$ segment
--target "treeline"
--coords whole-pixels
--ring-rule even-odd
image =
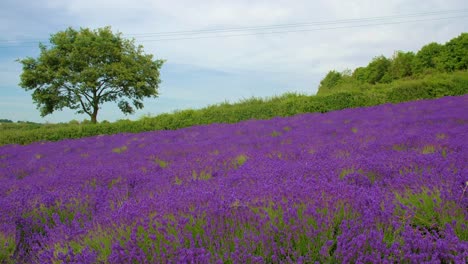
[[[17,121],[16,123],[13,121],[9,119],[0,119],[0,124],[5,125],[11,125],[15,124],[22,125],[20,124],[36,125],[40,125],[42,124],[34,122],[28,121]]]
[[[322,113],[346,108],[370,106],[388,103],[396,103],[413,100],[462,95],[468,93],[468,71],[458,71],[450,73],[440,73],[426,76],[416,80],[398,80],[391,83],[381,83],[370,85],[363,90],[347,91],[317,96],[309,96],[289,93],[282,96],[267,99],[253,98],[233,104],[225,103],[214,105],[198,110],[187,110],[179,111],[169,114],[163,114],[153,117],[144,117],[137,121],[122,120],[113,123],[105,122],[93,125],[74,122],[67,124],[48,124],[39,126],[35,125],[23,126],[19,129],[4,129],[0,125],[0,145],[11,144],[27,144],[37,141],[55,141],[70,138],[78,138],[106,134],[112,134],[126,132],[136,133],[145,131],[160,130],[172,130],[197,125],[217,123],[233,123],[250,119],[267,119],[279,116],[285,117],[303,113],[318,112]]]
[[[330,71],[320,83],[318,94],[326,94],[340,91],[357,89],[358,86],[390,83],[397,80],[406,79],[417,79],[430,74],[441,73],[448,73],[468,69],[468,33],[462,33],[461,35],[451,40],[444,44],[432,43],[423,46],[417,53],[398,51],[390,58],[383,56],[376,57],[365,67],[361,67],[357,68],[353,71],[347,70],[340,72],[334,70]]]

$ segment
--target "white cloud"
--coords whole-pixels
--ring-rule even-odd
[[[158,1],[142,0],[138,1],[108,0],[74,0],[68,1],[48,0],[46,6],[52,9],[62,10],[76,20],[72,23],[92,27],[110,25],[127,35],[171,31],[256,26],[303,22],[327,21],[342,19],[353,19],[459,8],[463,5],[463,1],[425,1],[424,6],[418,1],[374,1],[370,0],[354,1],[245,1]],[[301,69],[307,69],[315,61],[320,61],[322,66],[336,63],[338,57],[350,58],[350,53],[361,53],[360,58],[371,57],[386,53],[391,49],[402,49],[397,46],[409,39],[427,39],[430,22],[424,24],[410,24],[329,30],[295,33],[187,40],[161,41],[150,42],[153,38],[137,37],[137,41],[145,46],[145,50],[175,63],[186,63],[214,69],[274,70],[297,72]],[[453,37],[454,32],[460,31],[460,26],[443,35],[447,38]],[[423,26],[424,30],[419,30]]]

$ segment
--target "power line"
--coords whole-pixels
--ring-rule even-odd
[[[210,36],[183,37],[177,38],[167,38],[144,40],[139,41],[141,42],[148,42],[163,41],[180,40],[199,39],[214,38],[235,37],[242,36],[263,35],[276,34],[287,33],[308,32],[319,31],[340,29],[365,27],[385,25],[402,24],[416,22],[432,21],[452,19],[459,18],[468,18],[468,16],[454,16],[456,17],[451,17],[432,19],[425,19],[405,21],[378,23],[366,24],[352,25],[333,27],[315,28],[311,29],[293,30],[280,31],[260,32],[251,33],[235,34],[216,35]]]
[[[301,23],[281,24],[263,26],[241,27],[222,28],[214,29],[194,30],[161,32],[153,33],[131,34],[126,36],[142,37],[165,36],[195,34],[218,33],[222,32],[243,31],[257,30],[274,29],[282,28],[301,27],[316,26],[337,24],[350,23],[354,23],[371,21],[375,21],[404,18],[427,16],[441,15],[445,15],[457,13],[468,13],[468,9],[462,9],[460,10],[452,10],[433,12],[416,13],[401,15],[383,16],[377,17],[373,17],[354,19],[349,19],[333,20]]]
[[[279,34],[299,32],[305,32],[320,31],[349,28],[354,28],[407,23],[464,18],[468,18],[468,9],[462,9],[460,10],[451,10],[400,15],[373,17],[354,19],[346,19],[304,23],[282,24],[263,26],[241,27],[224,28],[200,30],[194,30],[176,31],[123,35],[138,37],[140,42],[145,42],[199,39],[232,37],[258,35]],[[2,48],[35,47],[35,45],[23,45],[40,42],[40,40],[21,41],[19,45],[12,44],[12,42],[19,42],[15,40],[4,40],[0,42],[11,45],[0,46]],[[456,16],[434,17],[432,16],[448,15],[450,14],[464,14]],[[322,27],[328,25],[338,25],[333,27]],[[421,19],[413,19],[408,20],[408,18],[417,18],[422,17]]]

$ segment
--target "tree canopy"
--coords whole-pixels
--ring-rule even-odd
[[[430,43],[424,46],[416,53],[410,52],[396,51],[390,59],[383,56],[376,57],[365,67],[359,67],[354,70],[351,75],[333,70],[328,72],[324,79],[320,82],[319,91],[320,94],[350,86],[357,86],[365,84],[389,83],[395,80],[406,78],[418,78],[428,74],[439,72],[450,72],[468,69],[468,33],[462,33],[461,35],[453,39],[442,45],[437,43]]]
[[[147,97],[157,97],[160,80],[160,69],[163,64],[164,60],[153,60],[153,55],[145,54],[141,45],[136,46],[133,40],[123,38],[121,33],[113,33],[110,26],[93,30],[84,27],[77,30],[70,28],[50,36],[50,45],[39,44],[40,54],[38,58],[29,57],[18,60],[23,67],[19,85],[27,91],[33,91],[32,98],[43,116],[50,114],[57,110],[68,108],[89,115],[92,123],[97,123],[97,115],[101,105],[106,102],[117,102],[118,106],[123,113],[130,114],[136,110],[143,108],[143,99]]]

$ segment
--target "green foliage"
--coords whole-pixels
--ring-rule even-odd
[[[320,82],[320,89],[331,89],[337,85],[341,80],[342,78],[342,74],[336,71],[332,70],[333,71],[329,71],[325,78]]]
[[[348,78],[345,83],[343,80],[341,84],[352,82],[355,80],[360,83],[364,83],[375,84],[381,82],[387,83],[387,82],[391,81],[392,76],[391,78],[390,69],[392,65],[392,61],[383,56],[378,56],[373,59],[368,65],[367,67],[360,67],[355,69],[351,76],[353,78]],[[320,89],[319,87],[319,92],[321,92]]]
[[[391,81],[391,78],[388,73],[392,63],[391,62],[390,60],[383,56],[378,56],[373,59],[366,68],[365,82],[372,84],[378,83],[379,82],[383,82],[385,83]]]
[[[392,80],[397,79],[402,79],[402,78],[411,76],[413,73],[412,68],[413,62],[415,58],[415,54],[412,52],[408,52],[396,51],[392,59],[392,61],[390,69],[389,69]]]
[[[242,155],[238,155],[235,159],[233,163],[234,168],[236,169],[240,167],[245,164],[245,163],[248,159],[249,158],[245,155],[241,154]]]
[[[242,204],[239,200],[235,200],[228,209],[230,214],[235,215],[237,210],[250,210],[255,213],[257,219],[261,219],[264,225],[253,225],[239,217],[232,217],[221,214],[213,218],[209,218],[204,214],[195,215],[195,214],[180,213],[176,215],[165,215],[163,221],[152,218],[145,220],[135,220],[133,224],[117,225],[105,229],[98,226],[91,231],[83,235],[80,241],[69,241],[55,245],[54,254],[72,252],[76,254],[85,248],[89,248],[98,253],[98,263],[107,263],[112,250],[112,245],[118,243],[123,246],[132,242],[132,237],[138,237],[137,245],[144,257],[151,263],[161,263],[166,261],[167,248],[188,248],[194,245],[207,250],[214,256],[221,258],[224,263],[234,263],[232,256],[236,249],[236,244],[251,249],[254,256],[262,256],[267,263],[286,262],[286,254],[278,254],[275,262],[272,255],[267,253],[271,247],[270,243],[263,240],[255,241],[250,240],[250,234],[256,234],[263,233],[280,248],[289,246],[300,255],[290,256],[293,261],[301,256],[308,255],[322,263],[337,263],[336,251],[338,240],[343,224],[347,221],[356,219],[360,216],[342,201],[334,202],[323,208],[315,208],[316,212],[311,214],[307,204],[298,204],[286,212],[284,205],[271,203],[257,206]],[[223,232],[227,229],[231,230],[217,240],[210,239],[210,234]],[[295,225],[295,221],[306,222],[308,225],[300,225],[292,231],[291,225]],[[312,236],[307,236],[308,226],[318,231]],[[327,254],[323,254],[319,251],[326,245]],[[176,220],[180,218],[187,219],[182,223]],[[319,221],[324,218],[328,221]],[[290,232],[293,236],[287,236]],[[210,230],[209,234],[205,231]],[[123,251],[127,254],[131,253]]]
[[[99,106],[106,102],[116,102],[123,113],[134,113],[134,108],[139,109],[143,108],[143,97],[158,97],[159,71],[163,63],[163,60],[153,60],[153,56],[144,54],[142,46],[135,46],[134,41],[122,38],[121,33],[114,34],[108,26],[93,31],[84,27],[78,31],[72,28],[56,33],[50,37],[50,47],[40,43],[40,54],[37,59],[30,57],[19,60],[23,67],[19,85],[27,91],[33,91],[32,98],[43,116],[50,114],[57,110],[68,108],[75,110],[79,113],[85,113],[89,115],[92,123],[96,123]]]
[[[277,131],[273,131],[271,134],[272,137],[277,137],[281,135],[281,133]]]
[[[468,72],[464,71],[451,74],[445,73],[435,75],[427,76],[424,78],[417,80],[398,81],[391,84],[391,91],[388,92],[388,101],[394,103],[411,100],[436,98],[449,95],[462,95],[468,93]]]
[[[354,79],[362,83],[365,83],[367,80],[367,69],[364,67],[359,67],[355,69],[352,75],[353,79]],[[318,92],[319,94],[321,91],[320,86]]]
[[[126,146],[121,146],[123,147],[118,148],[120,147],[114,148],[113,147],[112,152],[117,153],[119,154],[124,152],[127,151],[128,147]]]
[[[156,163],[162,168],[166,168],[168,166],[168,162],[157,158],[155,159],[155,163]]]
[[[458,70],[464,70],[468,69],[468,33],[463,33],[458,37],[453,39],[446,43],[443,49],[438,58],[439,65],[436,66],[442,71],[450,72]]]
[[[89,212],[88,204],[86,203],[82,204],[75,200],[65,203],[60,202],[62,201],[56,201],[52,206],[47,206],[40,204],[35,210],[27,212],[23,214],[23,218],[27,218],[30,217],[34,219],[38,220],[45,225],[54,226],[58,224],[56,221],[60,221],[62,223],[71,224],[75,218],[76,219],[80,222],[84,219],[77,219],[76,218],[77,214],[84,216],[88,219],[91,219],[91,212]],[[57,215],[58,217],[56,220],[53,215]]]
[[[12,259],[16,245],[14,236],[6,236],[0,233],[0,263],[6,263],[4,264],[11,263],[15,263]]]
[[[429,69],[433,69],[437,68],[437,59],[439,55],[442,51],[443,50],[443,46],[437,43],[433,42],[422,47],[417,53],[413,63],[412,69],[414,73],[421,74],[428,71]]]
[[[334,71],[330,71],[321,82],[319,87],[318,94],[328,94],[332,92],[337,92],[355,90],[358,85],[362,91],[370,88],[367,84],[383,84],[405,79],[418,79],[428,75],[458,71],[468,70],[468,33],[462,33],[462,34],[443,45],[436,43],[431,43],[423,47],[415,54],[411,52],[396,51],[393,56],[389,59],[383,56],[376,57],[365,67],[358,67],[350,75],[344,75]]]
[[[352,71],[347,69],[341,72],[338,72],[334,70],[329,72],[328,73],[324,79],[320,82],[319,90],[329,90],[333,91],[335,87],[345,85],[355,80],[352,75]]]
[[[462,226],[467,216],[465,211],[457,202],[451,201],[442,201],[439,190],[432,190],[424,189],[418,193],[409,190],[403,195],[396,193],[396,199],[400,204],[396,209],[396,214],[404,219],[408,219],[413,227],[423,232],[437,233],[444,229],[446,225],[455,223],[454,229],[456,234],[461,240],[466,241],[468,240],[468,230]],[[404,205],[407,209],[405,210],[401,205]]]

